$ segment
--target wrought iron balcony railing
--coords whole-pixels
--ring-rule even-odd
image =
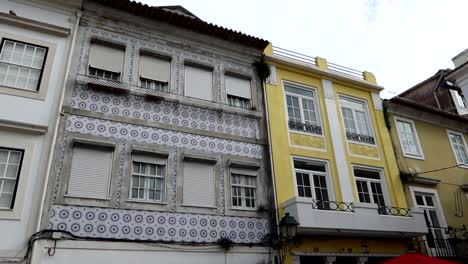
[[[312,202],[312,207],[313,209],[324,210],[338,211],[347,212],[354,212],[353,205],[353,203],[342,202],[334,201],[314,200]]]
[[[358,134],[357,133],[349,132],[347,130],[346,135],[347,139],[353,141],[370,144],[375,144],[375,138],[371,136]]]
[[[382,215],[403,216],[404,217],[411,217],[410,210],[409,208],[404,208],[389,206],[379,206],[378,209],[378,213]]]
[[[292,121],[288,121],[289,128],[293,130],[298,131],[306,132],[319,135],[322,135],[322,128],[319,126],[310,124],[306,124]]]

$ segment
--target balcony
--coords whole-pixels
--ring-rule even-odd
[[[315,201],[300,197],[296,197],[287,201],[282,204],[285,212],[295,217],[300,224],[298,228],[298,233],[307,234],[340,235],[355,235],[395,237],[423,235],[427,233],[423,212],[418,209],[411,209],[392,207],[379,207],[375,205],[346,203],[342,202],[320,201]]]

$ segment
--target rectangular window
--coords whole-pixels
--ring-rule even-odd
[[[257,170],[245,169],[231,168],[231,186],[232,206],[238,208],[255,209],[257,205],[256,204],[257,177]]]
[[[122,71],[124,62],[125,52],[124,48],[116,47],[115,46],[98,43],[91,43],[91,48],[89,56],[89,75],[97,77],[116,81],[120,81]]]
[[[71,164],[71,168],[70,177],[68,185],[67,195],[69,196],[100,199],[108,199],[109,197],[110,182],[112,170],[113,150],[112,148],[105,147],[76,144],[73,149]]]
[[[413,121],[400,118],[396,118],[396,126],[403,153],[406,157],[418,157],[422,158],[422,152],[417,134],[415,125]]]
[[[213,101],[213,86],[212,82],[213,74],[213,70],[189,65],[185,64],[185,96],[197,98],[210,101]]]
[[[366,103],[356,100],[341,97],[339,98],[343,119],[344,124],[346,131],[346,135],[348,140],[366,143],[371,144],[375,144],[375,140],[372,134],[371,129],[371,125]]]
[[[225,78],[226,90],[229,107],[230,106],[248,109],[251,108],[251,83],[249,79],[242,78],[228,75],[226,75]]]
[[[327,171],[327,167],[325,163],[316,161],[294,160],[294,168],[298,193],[298,196],[301,197],[311,198],[316,200],[319,202],[317,204],[319,209],[324,209],[328,208],[329,204],[327,203],[330,199],[328,182],[330,181]]]
[[[382,185],[381,172],[378,170],[369,169],[357,167],[353,168],[357,189],[359,200],[362,203],[373,203],[379,206],[385,206],[386,204],[384,193]]]
[[[456,158],[458,164],[461,165],[468,166],[468,156],[466,143],[463,134],[458,132],[450,131],[449,134],[449,139]]]
[[[2,40],[0,54],[0,85],[32,91],[38,91],[41,78],[47,54],[48,48],[7,39]]]
[[[214,169],[214,164],[212,163],[201,161],[183,161],[183,202],[185,205],[189,205],[205,207],[214,207],[216,203],[215,202],[216,197],[215,196]]]
[[[300,131],[322,135],[322,130],[320,122],[320,116],[319,111],[318,104],[314,89],[307,89],[289,84],[285,84],[284,87],[285,91],[287,108],[288,114],[288,122],[289,128],[293,130]]]
[[[0,208],[4,208],[13,209],[14,203],[15,193],[17,188],[23,154],[23,151],[4,148],[0,148]]]
[[[428,246],[431,248],[447,247],[448,245],[444,239],[446,239],[446,227],[442,225],[443,215],[435,203],[435,195],[431,193],[417,192],[413,192],[414,198],[416,202],[415,207],[421,208],[424,213],[426,225],[429,231],[426,237]]]
[[[169,59],[165,59],[145,54],[141,54],[140,59],[140,67],[139,69],[141,85],[142,88],[160,91],[169,92],[170,71],[171,67],[171,62]]]
[[[164,201],[165,183],[165,167],[164,165],[133,161],[133,171],[131,181],[131,199],[150,201]]]

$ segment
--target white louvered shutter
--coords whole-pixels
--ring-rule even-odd
[[[92,198],[105,199],[109,197],[109,190],[112,167],[113,150],[109,148],[98,148],[87,146],[75,146],[73,150],[72,164],[68,188],[67,195],[71,196]]]
[[[185,96],[193,97],[206,100],[212,101],[213,99],[212,70],[196,67],[194,67],[189,65],[185,65]]]
[[[140,57],[140,66],[139,73],[141,77],[148,79],[160,81],[165,82],[170,82],[170,62],[171,61],[143,54]]]
[[[226,75],[225,79],[226,83],[226,90],[227,94],[247,99],[251,99],[251,85],[250,80],[242,78]]]
[[[123,68],[124,58],[125,54],[125,50],[116,47],[95,43],[91,43],[91,49],[89,57],[89,65],[94,68],[100,69],[113,72],[121,73]]]
[[[183,174],[183,203],[188,205],[209,206],[215,206],[215,195],[214,172],[214,165],[209,163],[196,162],[192,161],[184,161]]]

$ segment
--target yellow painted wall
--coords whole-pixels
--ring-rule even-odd
[[[396,129],[394,115],[390,114],[389,118],[391,125],[391,134],[401,170],[405,172],[409,172],[409,168],[413,168],[417,172],[423,172],[453,166],[457,164],[447,133],[447,128],[423,121],[413,119],[424,156],[424,160],[407,158],[402,155],[401,147]],[[442,181],[435,187],[411,184],[413,186],[436,189],[442,205],[446,221],[449,226],[459,227],[463,224],[468,225],[468,197],[460,190],[460,186],[464,184],[468,184],[468,169],[464,168],[450,168],[452,169],[441,170],[436,172],[426,173],[418,175],[427,178],[438,179]],[[463,216],[456,216],[454,193],[460,192],[464,214]],[[408,202],[413,203],[409,192],[409,188],[406,188]],[[468,135],[464,133],[465,139],[468,143]]]

